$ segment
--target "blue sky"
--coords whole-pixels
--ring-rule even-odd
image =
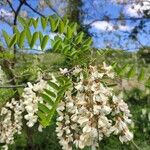
[[[150,46],[150,35],[149,37],[150,31],[150,21],[146,23],[146,25],[144,29],[146,32],[140,32],[138,35],[138,42],[134,41],[129,38],[129,35],[134,27],[140,22],[138,21],[127,21],[123,26],[122,24],[115,21],[108,21],[110,22],[103,21],[99,21],[106,15],[110,17],[111,18],[115,18],[119,16],[121,11],[125,16],[126,17],[137,17],[135,12],[127,6],[120,5],[116,3],[110,2],[114,0],[82,0],[83,4],[81,8],[84,14],[82,18],[80,18],[81,22],[81,23],[85,25],[90,23],[93,22],[89,27],[88,31],[93,38],[94,43],[93,47],[100,48],[111,47],[116,49],[119,48],[127,50],[136,50],[139,46],[140,48],[139,42],[144,46]],[[8,33],[12,32],[11,28],[7,25],[1,22],[0,23],[0,31],[1,33],[2,29],[7,31]],[[30,16],[33,17],[37,17],[38,15],[34,13],[25,6],[21,9],[29,12]],[[42,13],[45,15],[49,15],[53,14],[53,10],[52,12],[49,8],[46,8]],[[39,0],[28,0],[29,4],[31,4],[32,7],[36,7],[38,3],[36,2]],[[59,8],[60,0],[55,0],[56,4],[54,7],[56,10]],[[16,9],[18,5],[18,0],[13,0],[13,5]],[[0,7],[0,10],[5,9],[3,10],[9,11],[9,7],[5,6],[7,7]],[[120,27],[116,30],[114,30],[115,25],[116,26]],[[41,26],[37,29],[42,31]],[[60,6],[65,6],[61,4]]]

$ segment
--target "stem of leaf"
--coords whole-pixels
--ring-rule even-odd
[[[131,141],[134,146],[137,150],[141,150],[141,149],[133,140]]]

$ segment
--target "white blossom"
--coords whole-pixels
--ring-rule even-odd
[[[98,142],[102,140],[104,137],[108,137],[112,134],[117,134],[121,142],[127,142],[133,139],[133,134],[129,131],[128,126],[131,122],[131,115],[127,104],[123,101],[123,97],[119,96],[114,93],[113,89],[106,86],[101,82],[104,76],[111,79],[114,78],[114,73],[111,66],[108,66],[104,63],[102,67],[98,71],[98,67],[90,66],[88,72],[88,78],[84,78],[83,70],[77,67],[72,74],[77,76],[76,77],[73,82],[74,88],[66,91],[64,99],[62,100],[57,109],[58,115],[56,132],[61,145],[64,150],[72,149],[73,144],[78,148],[82,149],[86,146],[92,146],[94,150],[98,146]],[[76,94],[71,94],[73,89],[76,91]]]

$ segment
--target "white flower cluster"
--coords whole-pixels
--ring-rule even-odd
[[[5,150],[9,149],[8,148],[8,145],[13,143],[14,141],[14,135],[17,134],[21,134],[22,127],[23,123],[23,119],[24,117],[27,121],[27,123],[26,123],[28,127],[32,127],[38,120],[37,112],[38,110],[38,103],[41,102],[42,102],[42,98],[40,96],[36,95],[37,93],[42,91],[43,89],[47,87],[47,81],[45,81],[42,79],[40,79],[37,83],[32,85],[31,83],[28,83],[28,85],[24,90],[23,95],[22,93],[22,98],[19,100],[12,99],[11,102],[7,102],[3,108],[1,109],[0,116],[1,121],[0,122],[0,143],[4,143],[5,144],[2,148]],[[39,130],[41,131],[42,130],[41,126],[39,126]]]
[[[41,91],[46,87],[47,83],[45,80],[41,79],[39,82],[33,85],[30,83],[28,83],[28,87],[25,88],[24,91],[22,95],[23,101],[24,106],[27,113],[24,117],[27,121],[27,126],[30,127],[35,126],[33,125],[37,122],[38,118],[37,113],[38,109],[38,105],[39,101],[41,104],[43,101],[43,100],[40,96],[36,95],[36,93]]]
[[[74,145],[78,148],[82,149],[87,146],[91,146],[96,147],[98,146],[98,142],[102,140],[104,137],[108,137],[112,134],[118,135],[121,142],[126,142],[132,140],[133,134],[129,130],[128,126],[131,122],[131,115],[127,105],[120,96],[115,96],[113,89],[108,87],[102,82],[104,78],[114,78],[114,74],[111,66],[108,66],[104,63],[102,67],[98,70],[96,66],[90,66],[87,71],[89,75],[84,75],[84,71],[78,67],[74,70],[72,74],[76,76],[76,80],[72,82],[74,83],[74,88],[69,91],[66,91],[64,99],[59,105],[57,109],[58,114],[57,123],[57,127],[56,129],[57,135],[64,150],[72,150],[72,146]],[[62,68],[60,72],[63,72]]]
[[[22,127],[22,117],[23,119],[22,113],[24,112],[24,108],[22,100],[18,101],[17,101],[14,99],[12,99],[11,102],[7,102],[5,106],[2,109],[0,115],[1,119],[3,119],[4,120],[0,122],[0,143],[4,143],[7,144],[2,147],[4,149],[8,149],[8,144],[12,144],[14,141],[14,136],[16,133],[19,134],[21,133]]]

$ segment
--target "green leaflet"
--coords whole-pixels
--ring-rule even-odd
[[[48,42],[49,38],[49,36],[47,35],[45,35],[42,40],[41,43],[41,49],[44,50]]]
[[[126,64],[124,66],[119,69],[118,75],[123,76],[124,76],[127,71],[127,70],[129,66],[130,65]]]
[[[30,44],[32,37],[31,32],[29,28],[25,28],[26,37],[29,44]]]
[[[68,25],[67,30],[66,36],[68,39],[72,38],[73,32],[72,28],[69,26]]]
[[[83,32],[80,32],[75,39],[75,43],[77,44],[81,43],[83,38],[84,34]]]
[[[146,87],[150,89],[150,77],[149,77],[145,84],[145,88]]]
[[[75,35],[77,31],[77,23],[74,23],[74,22],[70,24],[71,29],[72,27],[72,31]]]
[[[60,21],[59,26],[58,24],[58,29],[59,33],[63,33],[65,29],[65,25],[63,21]]]
[[[40,33],[39,31],[39,35],[40,43],[42,43],[43,37],[44,36],[41,31]]]
[[[127,74],[127,77],[130,78],[134,77],[136,74],[136,67],[134,66],[132,66]]]
[[[55,83],[51,81],[48,81],[48,83],[53,89],[58,90],[59,90],[59,86]]]
[[[50,16],[49,19],[50,24],[52,32],[56,31],[59,24],[59,19],[58,18],[54,18],[54,16]]]
[[[38,106],[39,110],[47,114],[49,113],[49,108],[47,107],[43,104],[39,103]]]
[[[34,25],[35,30],[37,28],[38,24],[39,18],[36,19],[32,18],[31,17],[32,22],[31,20],[33,27]]]
[[[43,17],[41,17],[41,23],[43,30],[46,28],[48,19]]]
[[[91,46],[92,42],[92,38],[90,37],[84,42],[84,46],[85,45],[89,47]]]
[[[145,74],[145,72],[143,68],[140,70],[140,72],[138,76],[138,81],[140,81],[144,80]]]
[[[57,51],[59,48],[62,42],[61,40],[57,40],[57,42],[56,40],[53,46],[54,51]]]
[[[18,20],[20,24],[24,27],[28,26],[27,20],[22,17],[18,17]]]
[[[15,44],[17,41],[17,36],[18,35],[14,34],[10,41],[9,45],[7,46],[10,48],[15,45]]]
[[[43,98],[45,102],[51,105],[55,104],[54,103],[50,96],[46,95],[48,94],[41,93],[41,97]]]
[[[26,31],[24,29],[20,34],[18,41],[18,45],[20,49],[21,48],[24,46],[24,43],[26,35]]]
[[[32,49],[35,44],[38,38],[38,34],[39,36],[38,32],[35,32],[32,37],[30,45],[30,49],[31,47]]]
[[[10,37],[7,33],[6,31],[2,30],[2,33],[6,43],[9,48]]]
[[[45,89],[45,91],[44,89],[45,93],[54,98],[56,97],[56,94],[53,92],[49,90]]]

